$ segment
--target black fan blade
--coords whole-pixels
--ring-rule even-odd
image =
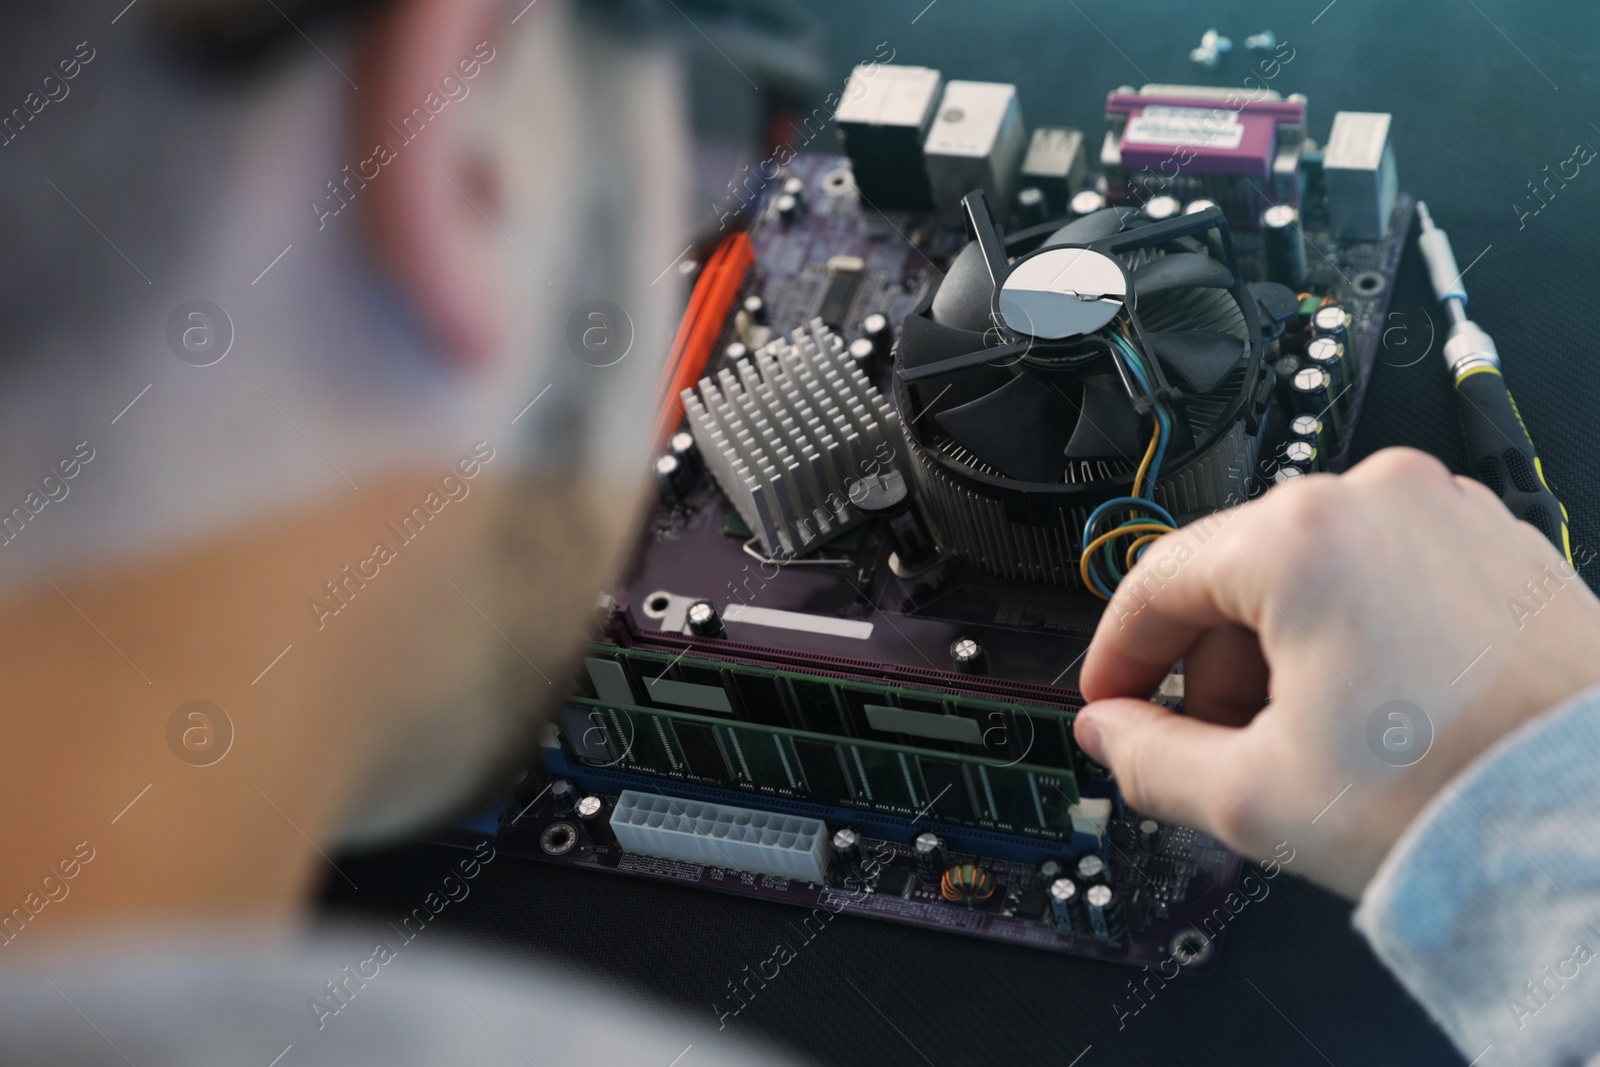
[[[1077,420],[1076,407],[1053,383],[1027,369],[1002,387],[978,399],[934,416],[941,428],[980,459],[1013,479],[1036,482],[1060,482],[1064,469],[1064,450]]]
[[[1229,334],[1206,331],[1171,331],[1152,335],[1149,340],[1158,358],[1179,377],[1193,394],[1203,394],[1212,391],[1245,356],[1245,342]]]
[[[960,358],[974,352],[984,352],[984,334],[948,328],[920,315],[910,315],[905,319],[896,349],[896,366],[903,372]],[[926,415],[929,410],[938,411],[968,402],[996,389],[1010,380],[1011,372],[1002,367],[981,362],[970,369],[916,383],[911,388],[918,407],[917,418]]]
[[[1190,253],[1179,253],[1156,259],[1132,274],[1132,286],[1137,298],[1158,292],[1181,288],[1230,288],[1233,283],[1233,275],[1225,265],[1205,255]]]
[[[1118,378],[1110,375],[1095,375],[1084,379],[1081,410],[1076,428],[1064,450],[1067,459],[1116,458],[1136,461],[1148,443],[1140,440],[1140,420]]]
[[[1073,221],[1055,232],[1041,247],[1049,247],[1059,245],[1085,245],[1119,232],[1126,222],[1136,217],[1137,213],[1131,208],[1110,207],[1100,210]]]
[[[994,287],[982,249],[976,242],[971,242],[957,255],[935,293],[930,309],[931,318],[940,325],[962,330],[982,332],[991,327]]]

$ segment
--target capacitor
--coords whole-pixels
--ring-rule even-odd
[[[592,844],[599,846],[610,845],[616,841],[609,822],[609,813],[603,798],[592,794],[583,797],[577,802],[575,810],[580,822],[584,827]]]
[[[1107,882],[1108,873],[1106,863],[1101,855],[1092,852],[1084,855],[1077,861],[1076,868],[1077,879],[1085,885]]]
[[[1273,481],[1276,486],[1284,483],[1305,477],[1304,472],[1295,467],[1287,465],[1279,465],[1273,473]]]
[[[846,350],[850,363],[870,378],[873,374],[876,355],[872,341],[864,337],[859,337],[852,341]]]
[[[1293,380],[1302,366],[1297,356],[1289,355],[1281,358],[1273,364],[1276,387],[1280,398],[1286,406],[1293,406],[1294,402]]]
[[[884,520],[894,547],[894,558],[890,563],[902,573],[913,573],[935,562],[938,557],[938,551],[930,530],[911,498],[904,477],[898,470],[887,469],[848,484],[847,493],[850,503],[861,510]]]
[[[556,779],[551,784],[549,790],[554,810],[557,814],[568,815],[574,812],[578,800],[579,792],[575,783],[567,779]]]
[[[893,327],[887,315],[874,311],[863,318],[861,327],[863,335],[874,343],[875,349],[880,356],[887,356],[893,344]]]
[[[1315,415],[1308,414],[1294,416],[1290,423],[1290,432],[1294,437],[1310,441],[1317,446],[1319,451],[1325,451],[1325,434],[1323,421]]]
[[[913,852],[919,880],[928,884],[939,884],[948,863],[942,839],[934,832],[923,832],[916,837],[913,843]]]
[[[1065,877],[1067,873],[1066,868],[1059,860],[1053,858],[1044,860],[1039,866],[1037,872],[1039,883],[1047,889],[1059,878]]]
[[[761,296],[753,294],[745,299],[741,308],[753,323],[763,325],[769,324],[769,317],[767,303]]]
[[[1160,850],[1161,844],[1161,826],[1155,819],[1145,818],[1138,823],[1137,830],[1137,843],[1140,851],[1146,853],[1154,853]]]
[[[968,674],[980,674],[986,671],[986,651],[976,639],[969,637],[959,637],[950,645],[950,656],[952,664],[957,671]]]
[[[804,180],[796,176],[791,176],[785,180],[781,188],[781,193],[803,201],[805,190]]]
[[[1103,209],[1107,206],[1107,200],[1103,194],[1093,189],[1085,189],[1072,196],[1068,206],[1072,216],[1079,217],[1087,215]]]
[[[1316,446],[1309,441],[1296,438],[1286,442],[1282,449],[1283,463],[1304,473],[1311,473],[1318,469],[1319,454]]]
[[[696,472],[701,468],[701,458],[698,447],[692,434],[687,431],[678,431],[669,440],[667,453],[678,458],[681,464],[691,471]]]
[[[1168,195],[1154,196],[1143,205],[1142,214],[1151,221],[1164,221],[1179,216],[1182,211],[1182,205],[1176,198]]]
[[[1036,186],[1029,186],[1020,190],[1016,198],[1015,223],[1018,229],[1042,224],[1048,220],[1048,206],[1044,192]]]
[[[1202,198],[1191,201],[1184,208],[1184,215],[1195,214],[1217,206],[1215,201],[1208,199]]]
[[[1058,878],[1049,884],[1048,891],[1050,898],[1052,917],[1058,931],[1069,934],[1080,933],[1086,930],[1088,923],[1083,897],[1077,885],[1069,878]]]
[[[1262,216],[1262,231],[1268,279],[1298,291],[1304,287],[1307,279],[1307,265],[1305,243],[1299,224],[1299,213],[1293,205],[1277,204],[1267,208]]]
[[[792,224],[799,216],[799,200],[794,196],[786,193],[778,196],[773,204],[781,221]]]
[[[835,832],[831,841],[831,849],[834,860],[845,877],[855,876],[859,877],[861,869],[861,853],[858,834],[853,828],[844,827]]]
[[[665,503],[672,504],[679,503],[692,487],[692,479],[689,471],[677,457],[669,453],[658,457],[654,464],[654,472],[659,494]]]
[[[724,351],[724,357],[730,365],[736,371],[741,364],[749,358],[750,352],[748,347],[742,342],[734,341],[727,346]]]
[[[1305,346],[1304,359],[1306,363],[1320,367],[1328,373],[1335,404],[1342,415],[1347,419],[1353,406],[1354,391],[1349,372],[1349,360],[1343,347],[1329,335],[1315,337]]]
[[[1121,906],[1116,893],[1109,885],[1097,884],[1088,887],[1084,894],[1088,923],[1095,939],[1106,941],[1116,940],[1122,936],[1125,927]]]
[[[1294,376],[1292,384],[1294,407],[1297,414],[1313,414],[1324,421],[1326,438],[1332,451],[1342,447],[1342,421],[1331,391],[1331,379],[1326,370],[1317,366],[1302,366]]]
[[[725,636],[725,631],[720,614],[714,604],[708,600],[697,600],[686,607],[685,620],[691,634],[701,637],[718,638]]]
[[[1352,315],[1340,304],[1328,304],[1321,307],[1313,314],[1311,323],[1314,336],[1328,336],[1349,348],[1349,329],[1352,323]]]

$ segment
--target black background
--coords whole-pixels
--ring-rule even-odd
[[[1539,206],[1526,184],[1542,182],[1582,142],[1600,145],[1594,84],[1600,8],[1481,0],[1405,4],[1376,0],[1175,3],[1060,0],[1019,2],[814,0],[806,5],[829,25],[829,57],[838,83],[887,40],[898,62],[938,67],[948,77],[1015,82],[1028,125],[1061,124],[1082,128],[1097,151],[1107,90],[1152,81],[1244,87],[1259,58],[1243,51],[1244,37],[1270,27],[1295,53],[1272,87],[1309,96],[1310,136],[1322,142],[1337,110],[1391,111],[1401,187],[1427,201],[1466,267],[1472,314],[1499,342],[1505,371],[1558,494],[1568,506],[1578,558],[1600,549],[1600,483],[1593,458],[1600,443],[1600,380],[1593,370],[1595,256],[1600,236],[1600,167],[1588,166],[1519,224],[1518,213]],[[703,1042],[719,1041],[713,1002],[785,940],[800,951],[725,1032],[764,1036],[828,1064],[1073,1064],[1239,1063],[1456,1064],[1464,1062],[1349,928],[1349,905],[1289,876],[1274,880],[1270,897],[1246,907],[1229,932],[1215,977],[1166,985],[1138,1015],[1118,1020],[1133,970],[843,916],[803,947],[792,926],[800,912],[774,905],[508,859],[484,869],[469,901],[445,911],[437,923],[501,959],[570,962],[674,1003],[705,1025]],[[1355,443],[1361,455],[1395,444],[1423,448],[1462,470],[1459,422],[1438,352],[1443,324],[1413,244],[1393,297],[1390,331]],[[439,882],[454,856],[443,849],[416,846],[340,862],[362,889],[330,884],[327,908],[374,924],[406,913]],[[1193,66],[1187,54],[1210,26],[1233,38],[1235,49],[1214,72]]]

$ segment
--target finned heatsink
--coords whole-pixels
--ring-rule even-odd
[[[868,517],[849,501],[849,485],[865,476],[893,469],[906,473],[904,440],[899,415],[846,354],[844,342],[818,319],[786,339],[775,340],[737,367],[700,380],[699,391],[684,389],[682,396],[690,427],[711,474],[769,554],[778,557],[801,555]]]

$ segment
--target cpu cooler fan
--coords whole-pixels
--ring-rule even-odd
[[[895,356],[894,390],[907,430],[919,496],[941,543],[988,573],[1010,579],[1076,585],[1085,521],[1098,506],[1133,491],[1151,435],[1164,426],[1162,476],[1144,491],[1150,501],[1180,520],[1237,502],[1256,458],[1261,418],[1270,399],[1257,308],[1237,268],[1226,223],[1216,207],[1167,221],[1150,223],[1128,209],[1108,208],[1060,227],[1037,227],[1003,238],[980,191],[964,199],[974,238],[955,259],[942,283],[905,322]]]

